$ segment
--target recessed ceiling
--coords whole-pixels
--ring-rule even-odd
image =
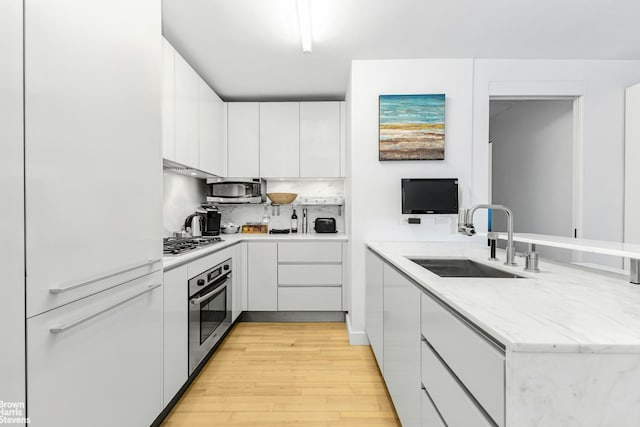
[[[462,0],[444,1],[414,0],[310,0],[313,52],[303,54],[298,31],[295,0],[163,0],[163,34],[224,100],[331,100],[344,99],[351,59],[451,58],[640,59],[639,27],[640,19],[640,0],[562,0],[515,1],[511,0]]]

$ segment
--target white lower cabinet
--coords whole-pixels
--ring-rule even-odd
[[[317,241],[315,242],[280,242],[278,248],[278,261],[281,263],[316,263],[339,264],[342,262],[342,242],[325,242]]]
[[[279,286],[341,286],[342,282],[342,264],[293,264],[289,265],[285,264],[279,264],[278,269],[278,282]]]
[[[242,243],[235,245],[232,249],[233,262],[232,291],[232,321],[235,322],[238,317],[246,308],[246,289],[247,285],[246,278],[247,269],[246,258],[246,243]]]
[[[344,306],[343,301],[343,250],[341,242],[278,242],[278,311],[342,311]]]
[[[445,363],[441,360],[427,343],[422,343],[422,382],[449,427],[490,427],[494,425],[482,412],[475,403],[467,394],[461,385],[447,368]]]
[[[91,426],[95,427],[126,426],[136,427],[150,425],[162,410],[162,305],[161,273],[155,273],[28,319],[27,323],[28,415],[33,426],[54,427]]]
[[[278,311],[342,311],[342,291],[341,287],[278,287]]]
[[[505,358],[503,352],[468,326],[459,318],[427,294],[422,294],[422,333],[425,338],[447,365],[452,372],[464,385],[471,394],[491,416],[499,426],[504,426],[505,400]]]
[[[384,262],[376,255],[370,249],[366,251],[365,301],[366,313],[365,326],[367,336],[380,369],[384,374],[383,351],[383,274]]]
[[[188,277],[187,266],[184,265],[164,273],[164,299],[163,303],[164,309],[163,323],[164,327],[163,356],[163,407],[168,404],[187,380],[188,376],[188,307],[187,303],[188,293]]]
[[[507,425],[505,418],[505,357],[503,347],[496,341],[402,274],[372,251],[366,250],[366,332],[383,375],[398,415],[403,426],[468,427],[496,426],[503,427]]]
[[[384,288],[383,339],[384,378],[398,415],[403,426],[407,427],[420,425],[421,421],[420,340],[420,292],[415,285],[390,266],[385,264],[383,272]]]
[[[277,302],[278,272],[277,256],[278,250],[278,242],[248,242],[248,250],[247,254],[248,260],[247,278],[248,282],[248,310],[253,311],[275,311],[279,308]]]
[[[447,426],[442,419],[437,409],[434,405],[430,397],[424,389],[421,397],[422,405],[422,409],[421,426],[424,427],[447,427]]]

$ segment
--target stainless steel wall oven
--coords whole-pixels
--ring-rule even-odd
[[[191,374],[229,328],[232,322],[232,261],[229,259],[190,279],[188,284],[189,290],[189,373]]]

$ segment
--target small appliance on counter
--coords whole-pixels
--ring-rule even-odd
[[[224,179],[217,181],[208,181],[207,202],[211,203],[228,204],[258,204],[266,201],[266,182],[264,179],[252,178],[233,178],[229,179]]]
[[[221,214],[216,207],[206,206],[208,207],[204,207],[205,215],[205,224],[203,234],[205,236],[218,236],[220,233]]]
[[[290,229],[271,229],[270,231],[269,229],[269,234],[288,234],[290,233]]]
[[[314,230],[318,233],[337,233],[336,225],[336,221],[334,217],[324,218],[320,217],[315,219],[314,226]]]
[[[205,211],[203,210],[190,215],[185,219],[184,228],[188,232],[190,229],[192,237],[198,237],[202,236],[205,229],[206,218],[205,215]]]

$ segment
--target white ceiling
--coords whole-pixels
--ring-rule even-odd
[[[224,100],[344,99],[351,59],[429,58],[513,58],[640,59],[640,0],[439,0],[310,0],[313,41],[313,53],[303,55],[297,25],[295,0],[163,0],[163,33],[172,44]]]

